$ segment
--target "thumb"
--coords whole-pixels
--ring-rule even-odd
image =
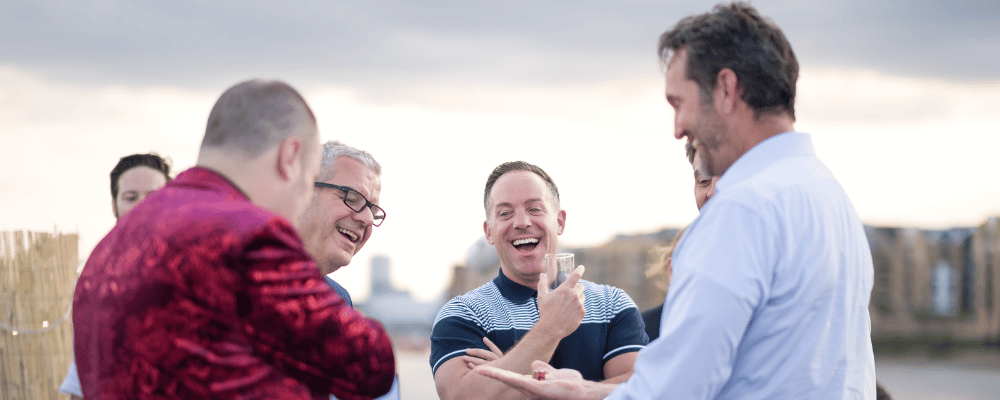
[[[569,287],[574,287],[581,278],[585,271],[585,267],[583,265],[579,265],[570,275],[567,279],[563,284]]]

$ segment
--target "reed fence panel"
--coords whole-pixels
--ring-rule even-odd
[[[14,400],[59,399],[68,397],[58,393],[58,387],[64,378],[72,356],[72,318],[70,309],[79,265],[77,234],[15,231],[0,233],[0,398]]]

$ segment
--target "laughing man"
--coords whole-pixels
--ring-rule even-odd
[[[353,308],[353,301],[348,291],[328,275],[348,265],[370,238],[375,228],[381,225],[387,214],[378,204],[381,190],[381,166],[370,153],[336,141],[328,141],[323,145],[319,173],[316,180],[312,200],[300,218],[299,230],[307,251],[314,259],[330,287],[349,305]],[[396,400],[400,398],[398,379],[394,379],[390,392],[376,399],[380,400]]]
[[[500,273],[494,280],[448,302],[439,313],[433,328],[430,361],[438,393],[442,400],[463,399],[523,399],[524,395],[506,385],[473,373],[471,367],[483,362],[470,363],[468,359],[475,349],[490,351],[486,344],[495,343],[498,356],[490,358],[485,364],[524,374],[531,373],[531,362],[536,359],[549,360],[551,364],[579,371],[583,378],[595,381],[622,382],[631,376],[637,353],[647,341],[636,305],[623,290],[580,280],[584,267],[578,267],[562,285],[550,291],[544,268],[544,254],[557,252],[557,241],[565,226],[566,214],[560,207],[557,187],[549,175],[537,166],[521,161],[504,163],[494,169],[487,181],[484,196],[486,219],[483,225],[486,240],[496,248],[501,264]]]

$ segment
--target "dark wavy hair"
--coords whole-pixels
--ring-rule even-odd
[[[660,37],[658,52],[661,62],[666,65],[671,55],[685,47],[688,59],[686,76],[699,85],[702,103],[710,103],[718,74],[721,69],[728,68],[735,72],[741,92],[740,96],[755,112],[755,119],[764,114],[779,114],[787,112],[794,120],[794,103],[798,73],[798,64],[790,44],[780,29],[769,19],[762,17],[749,3],[736,2],[716,5],[711,12],[684,18]]]
[[[110,173],[111,188],[112,200],[116,199],[119,191],[119,179],[122,174],[133,168],[143,166],[162,172],[168,183],[171,179],[170,174],[170,161],[154,153],[148,154],[135,154],[122,157]]]

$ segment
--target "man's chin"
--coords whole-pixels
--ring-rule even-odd
[[[320,272],[324,275],[328,275],[335,272],[350,263],[343,263],[335,261],[329,261],[324,265],[320,265]]]
[[[518,270],[521,274],[530,275],[534,274],[535,275],[539,274],[544,271],[544,267],[540,261],[534,260],[519,263]]]

